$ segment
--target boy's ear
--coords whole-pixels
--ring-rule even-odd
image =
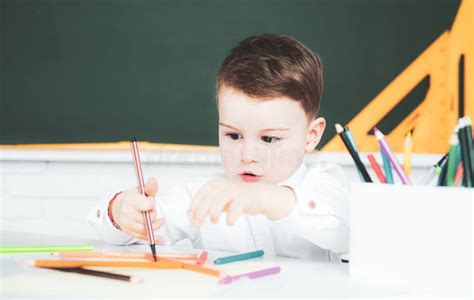
[[[315,119],[309,123],[308,130],[307,138],[305,146],[305,151],[308,152],[312,152],[319,143],[321,139],[326,126],[326,122],[324,118],[320,117]]]

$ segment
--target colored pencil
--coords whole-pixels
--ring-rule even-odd
[[[463,173],[464,175],[463,169],[463,165],[461,164],[459,164],[458,167],[455,177],[454,181],[454,185],[457,186],[461,186],[463,178]]]
[[[92,276],[111,279],[130,282],[134,283],[137,282],[141,282],[142,280],[136,277],[114,273],[102,271],[86,269],[80,268],[44,268],[47,269],[59,271],[82,274]]]
[[[196,262],[196,265],[200,265],[204,264],[207,258],[208,254],[208,252],[207,251],[203,251]]]
[[[350,130],[346,125],[344,128],[344,132],[347,136],[354,149],[356,153],[360,153],[359,152],[357,145],[353,136]],[[358,173],[358,175],[361,181],[364,181],[364,178],[362,174],[358,168],[356,168]]]
[[[406,175],[401,165],[390,146],[387,141],[386,141],[382,132],[375,127],[374,128],[374,132],[377,139],[381,147],[386,155],[392,166],[395,170],[397,174],[400,178],[403,184],[407,185],[411,185],[410,181]]]
[[[239,261],[255,258],[260,257],[264,255],[264,251],[262,250],[246,253],[231,256],[219,258],[214,261],[214,264],[224,264]]]
[[[183,261],[182,266],[182,268],[186,270],[188,270],[204,274],[216,277],[221,277],[222,275],[221,271],[209,268],[199,265],[188,263],[184,263]]]
[[[32,245],[30,246],[0,246],[0,253],[30,253],[47,252],[70,251],[93,251],[93,245],[40,245],[36,246]]]
[[[141,195],[146,195],[144,190],[145,186],[139,153],[138,144],[135,138],[131,138],[131,149],[136,175],[138,183],[138,189]],[[147,234],[148,242],[149,243],[154,260],[156,261],[156,252],[154,234],[151,217],[149,211],[144,211],[143,214],[145,222],[145,226]]]
[[[375,158],[372,154],[367,154],[368,159],[372,167],[378,178],[381,183],[385,183],[387,182],[383,173],[380,167]]]
[[[343,128],[340,124],[335,124],[336,130],[336,131],[341,138],[344,144],[355,163],[357,168],[361,173],[365,182],[372,182],[372,180],[361,160],[358,154],[355,150],[348,138],[344,133],[344,129]]]
[[[448,154],[445,154],[437,163],[432,166],[427,174],[423,178],[420,182],[422,184],[429,184],[437,174],[437,171],[440,165],[442,165],[444,161],[448,158]]]
[[[437,185],[438,186],[446,186],[447,172],[448,162],[446,161],[445,160],[441,167],[441,169],[438,180]]]
[[[461,162],[463,165],[464,174],[463,178],[463,182],[466,187],[473,187],[473,179],[471,167],[470,155],[469,140],[471,140],[471,146],[472,144],[472,139],[467,136],[467,131],[466,127],[465,118],[459,118],[459,131],[458,133],[459,143],[461,150]]]
[[[34,266],[38,267],[61,268],[73,268],[90,266],[99,267],[116,267],[139,268],[173,269],[178,269],[182,268],[182,264],[179,262],[166,259],[161,259],[157,261],[133,261],[129,259],[122,259],[118,260],[104,259],[103,260],[97,259],[89,259],[91,260],[83,259],[38,259],[33,262]]]
[[[149,253],[133,252],[58,252],[52,254],[59,257],[80,258],[127,258],[140,259],[153,260],[153,256]],[[163,253],[157,254],[157,258],[168,258],[182,260],[196,260],[196,254],[185,254]]]
[[[394,182],[392,170],[390,163],[382,148],[380,148],[381,157],[382,157],[383,162],[383,166],[385,173],[386,180],[388,184],[393,184]],[[380,143],[379,146],[380,147]]]
[[[405,140],[404,149],[404,160],[403,165],[404,171],[407,177],[409,177],[411,169],[411,165],[412,147],[412,139],[411,132],[408,132],[408,133]]]
[[[468,156],[470,161],[471,179],[472,186],[474,186],[474,152],[473,139],[472,124],[471,120],[469,116],[465,116],[464,119],[466,140],[467,144],[467,148]]]
[[[447,186],[453,186],[454,184],[455,171],[456,165],[455,167],[457,150],[459,143],[459,142],[458,138],[456,134],[453,134],[450,141],[450,148],[448,157],[448,161],[447,182]]]
[[[243,278],[255,279],[256,278],[267,276],[280,273],[281,269],[281,268],[277,266],[278,267],[274,267],[261,270],[247,273],[234,276],[227,276],[223,278],[219,281],[219,284],[230,284],[232,281],[237,280]]]

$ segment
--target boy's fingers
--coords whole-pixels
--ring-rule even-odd
[[[130,235],[134,237],[135,238],[142,240],[147,240],[146,234],[145,236],[143,233],[138,232],[128,229],[127,230],[123,230],[125,233]]]
[[[156,196],[158,190],[158,186],[156,178],[152,177],[150,177],[145,185],[145,193],[147,196],[154,197]]]
[[[243,214],[244,210],[243,203],[240,203],[235,201],[231,203],[228,210],[227,221],[228,225],[232,226],[233,225],[234,225],[239,216]]]
[[[140,211],[149,211],[155,208],[156,203],[155,199],[151,197],[147,197],[142,195],[139,195],[139,196],[135,198],[132,204],[134,207],[136,209]]]
[[[211,222],[216,223],[218,222],[219,218],[220,215],[226,206],[234,200],[231,196],[226,193],[218,193],[215,197],[213,201],[211,201],[211,204],[209,210],[209,214]]]
[[[190,206],[188,210],[188,215],[192,218],[194,217],[195,211],[198,205],[201,201],[201,199],[205,199],[208,194],[210,190],[208,186],[206,185],[199,190],[193,198],[191,202]]]
[[[164,238],[163,238],[160,236],[159,235],[155,235],[155,243],[161,245],[165,244],[164,243]]]
[[[162,219],[155,219],[157,220],[153,221],[152,226],[154,231],[159,229],[164,224],[164,220]]]
[[[132,221],[129,225],[128,227],[131,231],[142,234],[146,234],[145,225],[142,223],[134,221]]]
[[[149,210],[151,220],[154,221],[157,219],[157,212],[155,208],[153,209],[150,211]]]
[[[210,205],[210,201],[209,197],[206,198],[201,200],[195,210],[193,221],[195,226],[200,226],[203,222],[208,213],[209,205]]]

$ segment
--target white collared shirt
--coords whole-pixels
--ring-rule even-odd
[[[292,176],[280,185],[292,188],[296,196],[297,203],[289,215],[279,220],[270,220],[262,215],[250,216],[246,215],[240,216],[233,226],[227,226],[226,214],[222,214],[217,224],[211,223],[208,217],[199,228],[194,227],[186,214],[193,197],[201,187],[212,179],[226,176],[222,173],[211,178],[200,178],[186,184],[173,187],[166,192],[158,193],[156,198],[158,217],[165,219],[165,225],[155,232],[163,237],[167,246],[188,238],[196,249],[221,250],[239,252],[248,252],[263,249],[267,255],[276,255],[301,258],[314,258],[322,260],[338,260],[338,254],[349,251],[349,185],[339,165],[323,163],[312,164],[309,168],[303,163]],[[114,227],[107,215],[107,207],[112,195],[107,195],[89,214],[89,223],[93,225],[101,238],[105,241],[114,244],[124,245],[141,242]]]

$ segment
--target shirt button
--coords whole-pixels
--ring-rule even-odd
[[[312,200],[311,199],[308,203],[308,207],[312,209],[315,209],[316,207],[316,203]]]
[[[100,218],[101,212],[100,214],[100,210],[97,210],[96,215],[97,218]]]

